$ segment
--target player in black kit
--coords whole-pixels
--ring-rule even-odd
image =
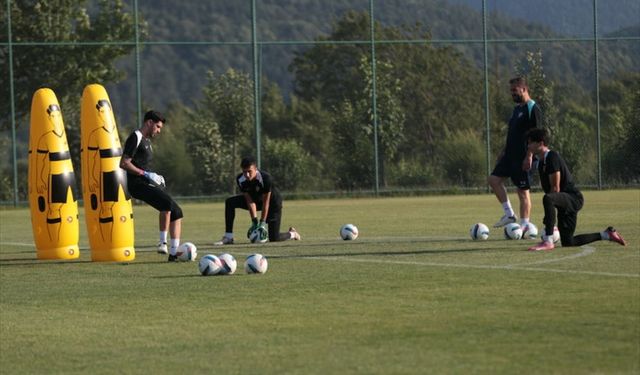
[[[161,132],[166,119],[157,111],[148,111],[145,115],[142,127],[134,131],[126,140],[120,164],[121,168],[127,171],[128,189],[132,196],[147,203],[159,211],[159,223],[160,239],[157,249],[158,253],[163,254],[169,253],[168,261],[176,261],[176,251],[180,243],[182,211],[176,202],[164,191],[165,183],[164,178],[159,174],[149,171],[152,160],[152,152],[151,139]],[[167,248],[167,233],[171,236],[169,252]]]
[[[548,135],[546,129],[533,129],[527,133],[528,150],[538,158],[538,168],[541,185],[545,193],[543,203],[545,215],[543,221],[545,227],[543,241],[536,245],[529,248],[530,251],[550,250],[554,249],[554,244],[552,239],[553,229],[556,223],[556,212],[562,247],[579,246],[601,240],[608,240],[626,246],[626,242],[620,234],[611,226],[599,233],[582,234],[574,236],[577,223],[577,213],[583,207],[584,199],[582,194],[575,185],[571,174],[563,158],[556,152],[548,149]]]
[[[280,233],[282,210],[282,199],[280,193],[274,185],[271,177],[268,173],[257,168],[256,161],[253,157],[246,157],[241,160],[242,173],[236,177],[237,186],[242,194],[229,197],[225,202],[225,233],[221,240],[214,243],[214,245],[226,245],[234,243],[233,230],[233,224],[235,217],[235,209],[240,208],[248,210],[252,223],[249,233],[259,228],[265,231],[268,223],[268,240],[272,242],[288,240],[300,240],[301,238],[295,228],[290,227],[288,232]],[[261,211],[260,221],[258,220],[257,211]]]
[[[510,90],[513,101],[517,104],[514,109],[508,125],[508,130],[505,148],[499,157],[495,167],[488,179],[489,184],[504,210],[504,215],[493,227],[499,227],[518,221],[510,202],[504,182],[509,177],[516,187],[520,205],[520,223],[523,228],[529,223],[530,218],[531,204],[529,191],[530,187],[530,172],[532,161],[532,155],[527,150],[525,135],[528,130],[541,127],[542,114],[537,104],[530,97],[525,77],[518,77],[510,80]]]

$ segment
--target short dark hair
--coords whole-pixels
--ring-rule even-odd
[[[154,123],[161,122],[165,123],[166,121],[163,115],[159,112],[154,110],[149,110],[151,111],[146,112],[144,116],[144,123],[148,120],[152,120]]]
[[[248,168],[253,165],[257,165],[256,160],[253,156],[247,156],[242,159],[240,165],[242,169]]]
[[[512,85],[514,85],[518,87],[523,87],[528,89],[528,85],[526,77],[522,76],[518,76],[509,80],[509,84]]]
[[[544,143],[545,145],[549,145],[550,136],[548,131],[544,128],[533,128],[528,131],[526,137],[527,135],[527,141],[540,142]]]

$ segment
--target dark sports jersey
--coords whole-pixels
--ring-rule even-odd
[[[527,149],[526,136],[526,132],[533,128],[541,127],[542,114],[539,108],[533,100],[529,100],[525,105],[519,105],[515,107],[509,122],[508,127],[507,140],[505,150],[505,157],[511,161],[516,160],[520,161],[524,159]]]
[[[132,159],[132,163],[137,167],[143,170],[147,170],[150,168],[152,160],[152,148],[150,140],[144,137],[140,131],[136,130],[128,137],[124,145],[123,156]]]
[[[248,180],[243,174],[239,174],[236,179],[240,191],[244,193],[248,193],[251,197],[254,203],[258,204],[262,204],[263,194],[271,192],[270,207],[274,208],[282,206],[282,200],[279,192],[273,183],[271,176],[267,172],[258,170],[257,173],[256,178],[252,180]]]
[[[579,190],[575,187],[572,176],[563,158],[556,151],[549,150],[545,155],[543,160],[539,164],[538,168],[542,187],[545,193],[549,193],[551,190],[551,185],[549,179],[549,175],[559,171],[560,173],[560,192],[571,193],[579,193]]]

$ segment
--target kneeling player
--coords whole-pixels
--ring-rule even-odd
[[[557,213],[558,227],[563,247],[578,246],[601,240],[608,240],[626,246],[626,242],[620,234],[611,226],[599,233],[582,234],[574,236],[577,220],[578,211],[583,207],[584,199],[582,194],[574,184],[572,176],[565,162],[559,153],[548,149],[548,134],[546,129],[531,129],[527,134],[528,150],[537,156],[540,181],[545,194],[543,198],[545,231],[542,242],[529,248],[530,251],[551,250],[555,247],[552,238]]]

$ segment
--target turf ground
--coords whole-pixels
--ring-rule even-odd
[[[213,248],[223,231],[223,204],[184,203],[183,240],[198,244],[199,255],[229,251],[240,261],[235,276],[199,277],[196,263],[166,263],[166,258],[154,253],[157,234],[157,213],[143,205],[135,205],[137,258],[131,264],[91,263],[81,208],[81,258],[77,261],[36,261],[28,209],[5,209],[0,212],[0,372],[4,374],[39,373],[80,374],[146,373],[379,374],[639,374],[640,368],[640,190],[585,192],[586,203],[579,218],[577,233],[595,232],[614,224],[631,244],[625,248],[611,242],[596,242],[586,246],[536,253],[524,251],[533,241],[507,241],[494,229],[488,241],[471,241],[468,228],[477,221],[492,225],[502,213],[491,195],[292,201],[285,203],[283,225],[296,225],[303,241],[254,245],[243,239],[249,216],[237,213],[237,245]],[[267,255],[270,269],[265,275],[247,275],[242,272],[243,257],[256,251]],[[360,227],[360,239],[344,242],[338,238],[338,228],[349,221]],[[541,227],[541,194],[534,194],[533,221]]]

